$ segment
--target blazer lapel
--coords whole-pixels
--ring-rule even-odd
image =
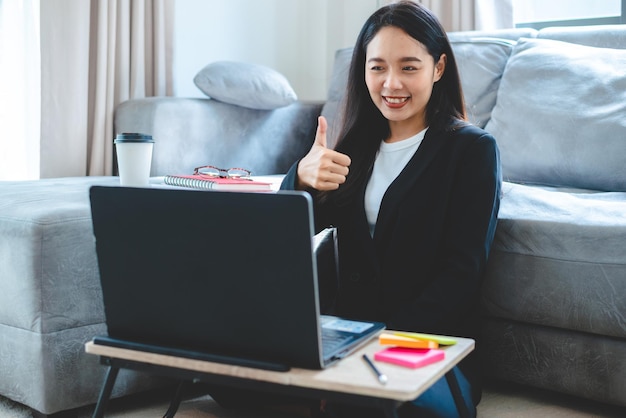
[[[440,131],[432,131],[429,129],[418,149],[398,176],[391,184],[385,193],[380,208],[374,235],[374,239],[376,246],[379,250],[385,241],[385,232],[388,232],[388,225],[395,217],[398,204],[408,192],[412,186],[432,161],[442,148],[445,141],[446,135]]]

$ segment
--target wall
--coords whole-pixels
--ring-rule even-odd
[[[274,68],[286,76],[301,100],[321,100],[325,99],[335,51],[340,48],[352,46],[362,25],[370,14],[383,4],[384,0],[175,0],[174,57],[174,95],[184,97],[203,97],[202,93],[193,85],[193,77],[205,65],[218,60],[232,60],[256,63]]]

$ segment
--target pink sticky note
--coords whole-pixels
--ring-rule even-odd
[[[414,368],[422,367],[444,359],[445,353],[443,350],[437,349],[418,349],[398,347],[390,347],[375,353],[374,358],[376,360],[400,365],[405,367]]]

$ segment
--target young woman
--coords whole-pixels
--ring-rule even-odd
[[[306,190],[314,196],[316,224],[319,229],[332,225],[338,227],[340,280],[333,306],[333,314],[359,319],[383,321],[390,329],[479,338],[479,303],[481,284],[496,226],[501,180],[498,150],[493,136],[467,122],[461,86],[454,56],[445,32],[438,20],[429,10],[414,2],[403,1],[380,8],[365,23],[357,39],[352,58],[339,138],[334,150],[326,147],[326,119],[320,117],[315,141],[310,151],[290,169],[280,188]],[[423,395],[400,408],[400,416],[458,416],[446,379],[442,379]],[[474,416],[481,392],[476,355],[471,355],[454,370],[469,409]],[[356,410],[348,406],[327,404],[327,416],[365,416],[379,412]]]

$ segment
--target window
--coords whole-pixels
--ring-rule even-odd
[[[531,27],[537,29],[549,26],[579,26],[588,25],[621,24],[626,23],[626,0],[549,0],[513,0],[514,23],[516,27]]]
[[[15,180],[38,179],[40,174],[39,163],[40,99],[39,15],[39,0],[12,1],[0,0],[0,180]]]

